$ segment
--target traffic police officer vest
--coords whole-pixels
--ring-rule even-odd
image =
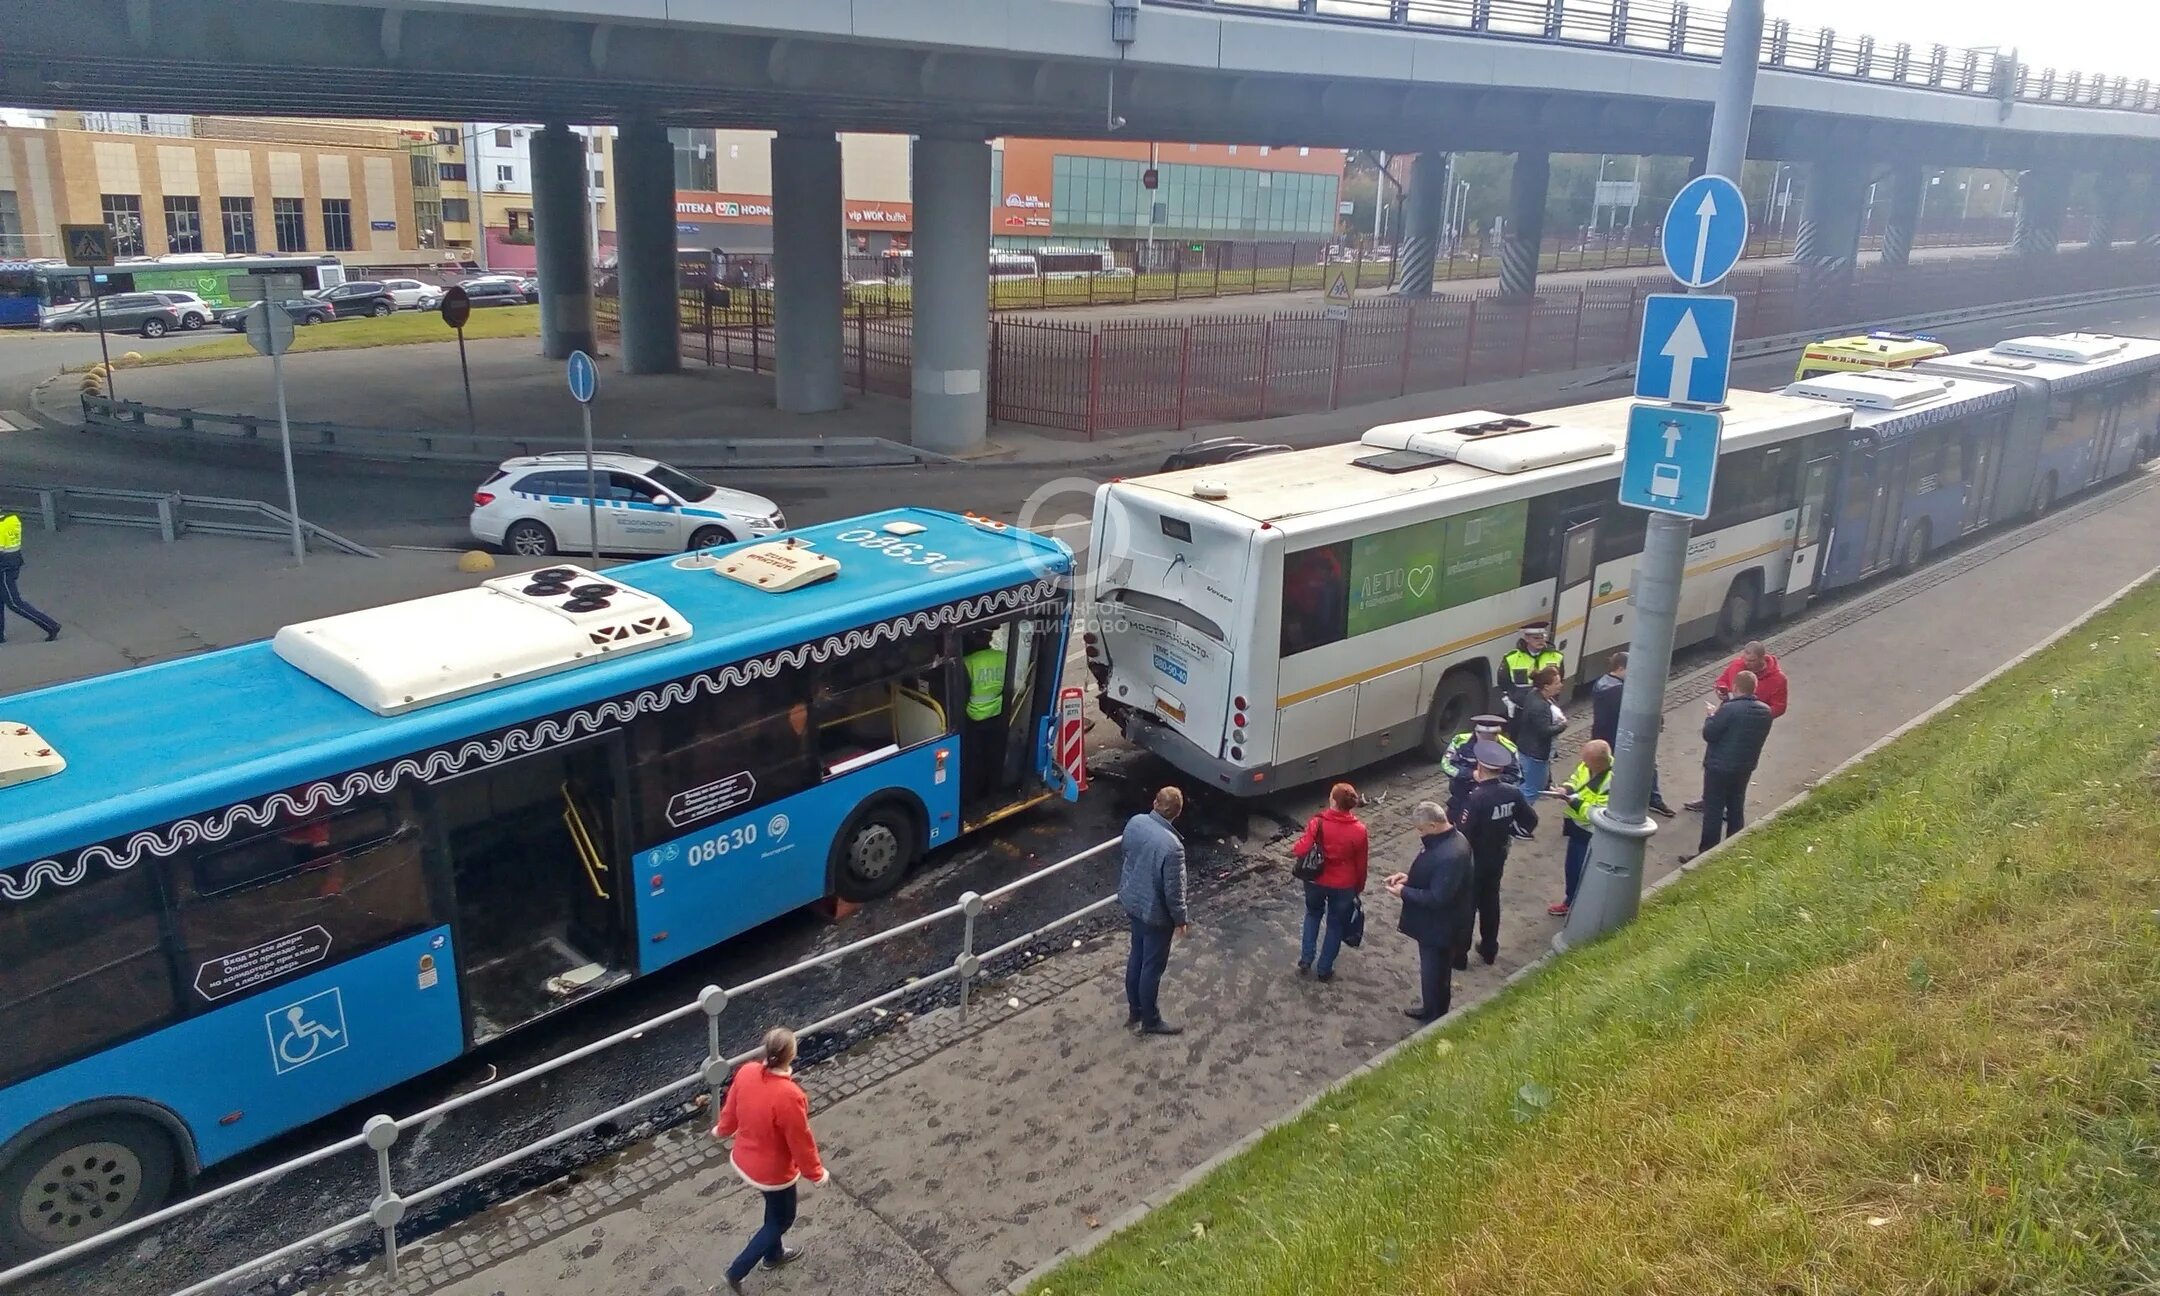
[[[0,514],[0,554],[14,554],[20,551],[22,543],[23,529],[20,517],[13,513]]]
[[[993,648],[984,648],[965,655],[963,662],[969,676],[969,694],[966,710],[967,719],[982,720],[998,717],[1002,710],[1006,657],[1003,651]]]
[[[1591,827],[1589,815],[1596,806],[1604,804],[1609,800],[1609,785],[1612,772],[1610,766],[1603,774],[1593,775],[1586,763],[1579,763],[1562,788],[1570,797],[1564,813],[1566,818],[1587,832]]]

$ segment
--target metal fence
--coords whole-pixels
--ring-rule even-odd
[[[0,1290],[9,1288],[244,1193],[276,1183],[296,1171],[360,1150],[371,1158],[378,1188],[366,1208],[304,1237],[187,1286],[173,1296],[201,1296],[269,1276],[265,1271],[374,1233],[380,1237],[385,1275],[394,1280],[399,1272],[400,1225],[412,1211],[543,1152],[704,1086],[716,1114],[732,1069],[762,1053],[758,1049],[727,1057],[722,1051],[721,1017],[732,1000],[936,925],[959,919],[960,945],[951,965],[795,1029],[801,1035],[834,1030],[858,1018],[950,982],[957,986],[957,1015],[967,1020],[974,984],[991,965],[1118,903],[1113,893],[986,949],[977,949],[977,922],[994,903],[1119,847],[1119,836],[985,893],[965,892],[956,903],[732,987],[705,986],[694,1001],[408,1116],[370,1116],[359,1132],[155,1212],[123,1226],[0,1273]],[[460,1110],[671,1025],[703,1017],[706,1052],[694,1071],[513,1150],[426,1185],[398,1185],[390,1156],[402,1137]]]
[[[1069,320],[1002,315],[992,320],[989,381],[991,418],[1088,437],[1183,428],[1303,413],[1533,374],[1632,361],[1644,296],[1671,288],[1668,277],[1596,280],[1523,300],[1485,291],[1417,299],[1370,295],[1357,301],[1344,322],[1312,309],[1188,318],[1152,317]],[[2036,258],[1960,258],[1861,268],[1832,290],[1803,292],[1801,270],[1785,265],[1735,272],[1722,287],[1737,298],[1739,338],[1762,339],[1980,306],[2160,282],[2160,255],[2127,247]],[[856,305],[844,320],[846,383],[859,392],[905,397],[910,390],[911,318]],[[741,324],[718,323],[685,338],[685,352],[717,365],[768,373],[774,356],[770,320],[757,305]]]
[[[1620,48],[1645,53],[1709,60],[1722,56],[1724,12],[1657,0],[1146,0],[1161,7],[1245,13],[1325,22],[1450,32],[1472,32],[1507,38]],[[1779,18],[1764,26],[1761,66],[1791,71],[1902,84],[2003,99],[2160,111],[2160,88],[2151,79],[2034,69],[1994,50],[1877,42],[1874,37],[1801,27]]]

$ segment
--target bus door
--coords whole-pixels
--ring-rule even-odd
[[[1968,431],[1961,443],[1961,479],[1965,487],[1964,509],[1961,521],[1961,533],[1968,533],[1986,526],[1992,518],[1994,498],[2001,469],[2001,448],[2009,426],[2006,418],[1993,418],[1981,427]]]
[[[635,971],[630,940],[626,800],[627,773],[619,730],[582,741],[491,765],[436,783],[432,790],[453,882],[462,985],[475,1044],[628,979]]]
[[[1038,779],[1042,765],[1038,744],[1043,721],[1055,703],[1063,663],[1058,657],[1060,617],[1053,611],[1041,609],[999,623],[990,633],[991,645],[1006,655],[1001,711],[994,721],[967,721],[976,740],[973,751],[964,751],[963,765],[972,760],[987,763],[994,772],[978,783],[968,775],[969,796],[963,807],[963,818],[970,829],[1017,805],[1032,803],[1043,792]]]
[[[1595,676],[1587,667],[1588,619],[1595,563],[1598,517],[1594,508],[1581,521],[1565,522],[1559,541],[1552,635],[1553,645],[1564,655],[1571,679]]]
[[[1899,445],[1870,454],[1873,494],[1868,509],[1867,529],[1861,572],[1863,576],[1876,572],[1893,560],[1910,455],[1910,445]]]
[[[2101,406],[2097,424],[2088,484],[2100,481],[2112,475],[2115,470],[2113,463],[2117,449],[2121,444],[2121,432],[2124,421],[2126,392],[2119,388],[2094,393]]]
[[[1824,527],[1830,487],[1835,475],[1836,456],[1829,455],[1807,461],[1804,465],[1799,513],[1796,523],[1794,545],[1782,602],[1784,614],[1790,616],[1802,609],[1812,592],[1820,573],[1824,548]]]

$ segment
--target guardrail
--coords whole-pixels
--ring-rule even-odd
[[[221,1202],[347,1152],[365,1149],[373,1155],[379,1189],[367,1210],[186,1287],[172,1296],[204,1296],[270,1267],[371,1229],[380,1235],[386,1278],[398,1277],[399,1226],[409,1211],[548,1149],[704,1084],[716,1113],[732,1068],[761,1054],[761,1048],[726,1057],[721,1050],[720,1018],[731,1000],[956,917],[961,919],[960,949],[950,966],[797,1028],[800,1035],[833,1029],[865,1014],[950,981],[958,981],[958,1015],[967,1020],[972,986],[987,965],[1118,903],[1114,893],[983,951],[975,948],[977,918],[993,903],[1119,847],[1121,835],[985,893],[964,892],[957,903],[732,987],[707,986],[689,1003],[405,1117],[374,1115],[354,1134],[0,1273],[0,1289],[6,1289]],[[706,1023],[707,1054],[696,1071],[528,1144],[403,1195],[398,1189],[389,1157],[402,1135],[482,1100],[523,1085],[658,1029],[702,1015]]]
[[[53,533],[72,523],[117,526],[157,531],[164,543],[172,543],[187,532],[285,541],[292,533],[292,519],[287,511],[262,501],[167,492],[60,485],[26,486],[0,485],[0,494],[33,499],[44,530]],[[304,541],[360,557],[379,558],[378,552],[302,518],[300,525]],[[113,507],[80,507],[84,503]]]
[[[1467,32],[1515,39],[1621,48],[1648,54],[1711,60],[1721,57],[1724,25],[1723,10],[1650,0],[1146,0],[1156,6],[1440,32]],[[1760,63],[1764,68],[1894,83],[2014,102],[2036,102],[2160,112],[2160,86],[2151,79],[2034,69],[1995,49],[1877,42],[1874,37],[1798,26],[1776,18],[1765,25]]]
[[[832,436],[813,438],[658,438],[617,441],[601,449],[641,451],[685,467],[799,468],[832,467],[869,467],[968,462],[957,457],[873,436]],[[573,431],[512,436],[369,427],[322,421],[290,420],[295,453],[328,454],[375,460],[494,464],[511,457],[583,449],[583,440]],[[85,393],[81,398],[84,425],[110,431],[182,435],[203,441],[248,443],[277,438],[275,417],[158,406]]]

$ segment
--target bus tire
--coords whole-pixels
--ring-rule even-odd
[[[523,557],[542,557],[554,555],[557,551],[557,541],[551,530],[543,524],[529,519],[522,519],[512,524],[505,533],[502,545],[505,552]]]
[[[688,545],[689,550],[693,552],[731,543],[736,539],[726,528],[718,526],[703,526],[694,531]]]
[[[2058,481],[2055,473],[2050,472],[2043,480],[2037,493],[2033,512],[2035,517],[2044,516],[2051,512],[2055,506],[2058,489]]]
[[[1487,705],[1488,689],[1485,680],[1475,669],[1465,667],[1449,671],[1436,687],[1429,709],[1421,749],[1427,759],[1437,761],[1443,758],[1453,737],[1467,728],[1471,717],[1481,713]]]
[[[1918,566],[1924,561],[1931,545],[1931,523],[1923,518],[1908,531],[1906,542],[1901,552],[1898,565],[1900,571],[1909,571]]]
[[[179,1159],[170,1135],[150,1120],[127,1115],[102,1115],[79,1120],[35,1139],[0,1166],[0,1264],[14,1264],[100,1233],[163,1206],[178,1179]]]
[[[1717,617],[1717,639],[1725,647],[1735,647],[1747,640],[1756,622],[1761,594],[1761,577],[1759,572],[1750,572],[1734,580],[1727,592]]]
[[[921,854],[922,830],[917,811],[897,797],[887,796],[860,807],[835,837],[829,863],[833,891],[843,900],[860,903],[880,898],[899,886]]]

